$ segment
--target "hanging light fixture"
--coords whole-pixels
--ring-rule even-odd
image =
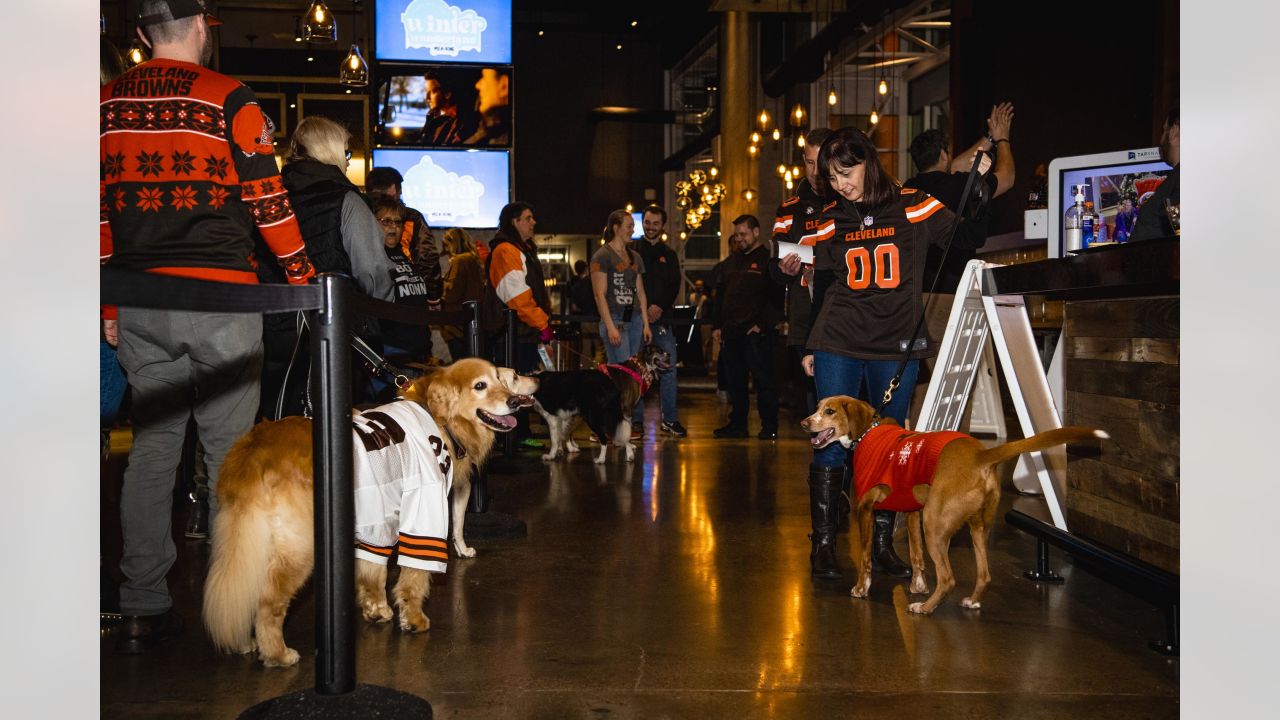
[[[878,88],[878,93],[881,95],[887,95],[889,88],[886,80],[883,76],[879,81]]]
[[[368,85],[368,66],[361,54],[358,45],[353,43],[350,48],[348,56],[343,60],[340,71],[339,80],[342,85],[353,87],[364,87]]]
[[[831,106],[835,106],[838,102],[838,97],[833,86],[829,91],[827,98],[827,103]]]
[[[719,173],[719,170],[717,166],[713,165],[707,169],[707,173],[708,177],[713,179],[717,177]]]
[[[759,150],[757,146],[753,144],[748,147],[748,154],[751,158],[755,158]]]
[[[126,52],[124,58],[127,69],[131,68],[140,64],[148,59],[146,52],[141,42],[135,38]]]
[[[760,143],[762,137],[759,132],[753,131],[749,137],[751,144],[755,145]]]
[[[794,183],[792,180],[788,179],[785,184],[786,190],[790,190],[794,189]]]
[[[770,115],[766,109],[762,109],[758,117],[759,122],[762,128],[767,128],[770,119]]]
[[[781,162],[777,167],[777,171],[780,176],[784,175],[787,170],[787,166]]]
[[[803,149],[807,143],[803,134],[797,135],[796,143],[798,148]]]
[[[790,115],[791,124],[796,127],[800,127],[804,125],[807,113],[803,105],[798,102],[794,107]]]
[[[335,19],[324,0],[313,0],[303,19],[303,39],[310,42],[325,44],[337,42],[337,28]]]
[[[879,116],[876,110],[872,109],[869,120],[872,125],[878,124],[879,120]]]
[[[776,142],[781,139],[781,134],[780,129],[775,127],[771,135],[772,139]]]
[[[742,191],[742,198],[749,202],[755,198],[756,194],[755,190],[751,188],[748,188]]]

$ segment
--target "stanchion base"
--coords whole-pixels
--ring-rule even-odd
[[[1040,571],[1038,570],[1028,570],[1023,573],[1024,577],[1035,582],[1048,583],[1060,583],[1064,582],[1064,578],[1051,570]]]
[[[313,688],[272,699],[251,707],[239,715],[240,720],[307,720],[365,718],[375,718],[430,720],[433,716],[432,706],[425,700],[410,694],[378,686],[357,684],[352,692],[340,695],[319,695]]]
[[[527,537],[527,526],[524,521],[510,514],[490,510],[482,513],[467,512],[464,528],[464,536],[468,539],[487,539],[520,538]]]

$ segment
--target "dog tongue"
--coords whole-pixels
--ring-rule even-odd
[[[504,415],[502,416],[493,416],[496,421],[504,427],[511,429],[515,427],[517,423],[517,419],[515,415]]]

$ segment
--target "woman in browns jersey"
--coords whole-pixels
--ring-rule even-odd
[[[826,199],[814,253],[814,294],[803,369],[814,378],[818,399],[844,394],[860,398],[877,407],[904,354],[911,356],[892,400],[882,413],[904,425],[917,374],[919,360],[931,352],[924,327],[917,327],[921,314],[924,265],[929,245],[945,246],[956,217],[928,193],[898,186],[882,167],[876,149],[867,136],[854,128],[841,128],[821,144],[818,160],[818,176]],[[846,459],[848,451],[837,442],[815,451],[809,478],[812,523],[811,573],[818,578],[840,578],[835,555],[835,534],[839,517],[849,510],[840,500],[842,485],[847,494]],[[911,570],[894,554],[892,542],[894,512],[876,511],[873,562],[877,570],[899,577],[909,576]]]

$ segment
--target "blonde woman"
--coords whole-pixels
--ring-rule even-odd
[[[301,121],[294,133],[281,175],[297,218],[306,247],[318,272],[342,272],[352,276],[359,290],[372,297],[388,301],[394,301],[393,267],[383,249],[383,233],[367,202],[346,175],[351,155],[349,148],[350,133],[339,124],[320,116],[309,116]]]
[[[603,232],[605,243],[592,257],[590,263],[592,288],[600,320],[600,333],[605,343],[606,356],[611,364],[624,362],[639,351],[643,344],[651,343],[651,332],[646,311],[648,305],[643,284],[644,263],[639,255],[629,247],[635,224],[631,213],[624,210],[616,210],[610,214]]]

